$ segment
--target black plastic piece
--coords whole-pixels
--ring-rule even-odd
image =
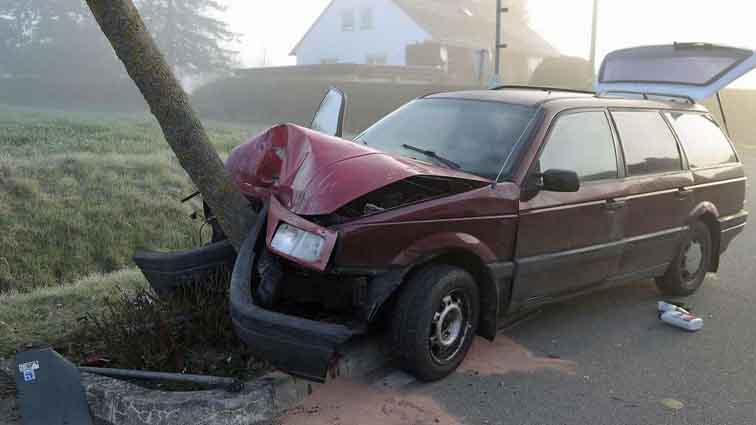
[[[80,373],[76,366],[51,349],[45,349],[18,353],[15,358],[15,376],[17,395],[24,425],[89,425],[93,423],[86,397],[85,392],[80,380]]]
[[[159,296],[169,295],[182,285],[205,281],[210,276],[223,270],[231,270],[237,254],[228,239],[193,250],[164,253],[156,252],[138,251],[133,259],[147,279],[152,287]]]

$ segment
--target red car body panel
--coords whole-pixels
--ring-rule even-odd
[[[423,258],[452,250],[462,250],[476,255],[484,262],[489,263],[513,257],[519,188],[511,183],[500,183],[495,186],[489,185],[479,189],[410,206],[353,221],[336,227],[342,235],[341,242],[336,254],[335,263],[341,266],[362,267],[407,266]],[[371,246],[370,250],[358,249],[362,246]]]
[[[266,198],[273,193],[288,210],[299,215],[310,216],[330,214],[354,199],[380,188],[409,177],[421,175],[445,176],[487,182],[480,177],[387,154],[353,142],[319,133],[293,124],[282,124],[268,130],[232,151],[225,165],[234,181],[245,195],[260,198]]]

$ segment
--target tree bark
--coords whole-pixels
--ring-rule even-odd
[[[96,20],[132,79],[138,87],[160,125],[167,141],[181,164],[216,216],[222,229],[238,251],[256,217],[248,202],[232,181],[195,112],[190,104],[188,96],[179,83],[148,31],[138,11],[131,0],[86,0]]]

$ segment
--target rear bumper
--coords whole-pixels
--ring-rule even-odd
[[[746,211],[742,211],[734,215],[720,218],[719,220],[720,230],[720,254],[726,251],[730,244],[735,238],[738,235],[743,231],[747,223],[749,213]]]

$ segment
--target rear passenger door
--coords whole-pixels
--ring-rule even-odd
[[[615,273],[620,257],[624,207],[613,199],[621,194],[621,185],[618,179],[624,174],[617,156],[618,150],[606,112],[602,109],[563,112],[554,119],[538,157],[531,168],[530,176],[552,169],[562,169],[576,172],[581,178],[581,189],[575,193],[539,192],[531,199],[520,202],[520,223],[518,227],[516,258],[516,273],[512,299],[512,308],[545,302],[554,297],[585,289],[604,280]]]
[[[664,272],[675,254],[679,239],[686,227],[687,218],[694,204],[693,192],[688,188],[693,182],[692,174],[687,170],[687,164],[677,140],[661,112],[656,110],[612,110],[611,115],[616,127],[623,153],[627,176],[623,182],[627,195],[620,199],[627,205],[627,220],[625,230],[624,249],[617,274],[618,278],[639,278],[655,276]]]

